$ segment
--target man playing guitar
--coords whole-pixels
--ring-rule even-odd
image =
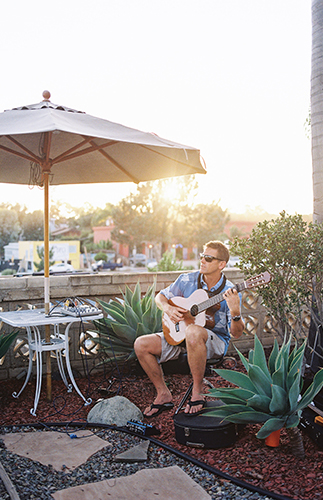
[[[200,270],[180,275],[175,282],[158,294],[155,299],[158,306],[175,326],[183,322],[188,313],[187,309],[175,304],[175,297],[181,297],[188,298],[192,293],[200,288],[204,289],[211,296],[221,291],[224,299],[209,315],[214,322],[210,327],[207,321],[205,327],[199,325],[192,321],[185,321],[185,348],[182,344],[172,345],[166,340],[164,332],[141,336],[136,339],[134,347],[138,360],[155,387],[157,394],[153,404],[144,411],[144,417],[152,417],[158,415],[163,411],[173,409],[172,395],[165,383],[161,363],[178,357],[183,350],[187,352],[187,357],[193,381],[193,386],[190,401],[186,404],[185,413],[193,415],[201,411],[204,405],[203,394],[203,381],[207,359],[218,357],[226,353],[231,335],[235,338],[239,338],[243,334],[244,324],[241,315],[241,295],[225,277],[222,272],[229,259],[229,252],[226,246],[221,241],[210,241],[204,245],[204,252],[201,256]]]

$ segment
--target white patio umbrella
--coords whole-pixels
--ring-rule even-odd
[[[127,182],[131,181],[136,183],[163,178],[207,172],[201,162],[199,150],[163,139],[152,133],[146,133],[74,110],[64,106],[56,105],[50,102],[50,93],[44,90],[42,102],[17,108],[0,113],[0,183],[35,184],[44,187],[44,299],[45,313],[49,313],[50,301],[49,262],[49,185],[94,183]],[[51,399],[50,371],[50,357],[47,356],[47,399]],[[49,340],[49,327],[46,332],[46,339]]]
[[[152,133],[146,133],[49,102],[50,93],[44,90],[42,102],[5,111],[0,114],[0,183],[37,184],[44,187],[44,296],[45,312],[49,311],[50,294],[49,279],[49,185],[122,182],[132,181],[136,183],[163,178],[207,172],[201,162],[199,150],[163,139]]]

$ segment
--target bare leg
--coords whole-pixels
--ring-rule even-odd
[[[193,385],[191,397],[192,402],[203,399],[202,393],[203,385],[203,380],[205,372],[207,355],[206,343],[208,336],[205,329],[197,325],[189,325],[186,331],[186,342],[188,362],[191,372],[193,380]],[[201,410],[203,406],[202,405],[192,406],[187,405],[185,409],[185,413],[195,413]]]
[[[163,372],[161,367],[157,361],[156,356],[160,356],[162,347],[161,339],[158,335],[152,334],[150,335],[144,335],[137,338],[134,345],[135,351],[138,359],[142,367],[153,384],[157,393],[154,403],[157,404],[164,404],[172,401],[172,395],[165,383]],[[152,409],[149,407],[144,410],[144,416],[151,416],[157,413],[157,409]]]

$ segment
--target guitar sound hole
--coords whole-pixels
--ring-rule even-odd
[[[197,316],[198,312],[198,305],[195,304],[191,307],[190,312],[193,317]]]

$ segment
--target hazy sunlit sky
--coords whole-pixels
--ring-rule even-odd
[[[207,176],[198,175],[200,201],[206,203],[214,200],[232,212],[243,212],[246,206],[277,214],[282,210],[307,214],[312,212],[312,173],[310,140],[306,137],[304,123],[308,115],[310,101],[311,43],[311,0],[92,0],[57,0],[50,2],[17,0],[2,4],[0,39],[1,54],[0,111],[41,101],[43,89],[51,92],[51,101],[103,118],[158,135],[200,149],[208,170]],[[95,206],[104,206],[106,202],[116,203],[137,187],[133,184],[106,184],[97,185],[54,187],[50,189],[51,198],[79,206],[89,203]],[[0,184],[0,202],[18,202],[32,210],[43,209],[43,193],[37,188]]]

